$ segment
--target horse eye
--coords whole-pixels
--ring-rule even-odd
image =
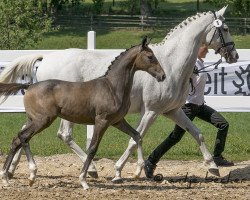
[[[148,57],[151,61],[153,58],[153,56],[148,56]]]

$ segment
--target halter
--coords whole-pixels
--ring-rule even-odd
[[[209,43],[209,45],[210,45],[216,33],[217,30],[218,32],[221,43],[221,47],[218,48],[215,52],[216,55],[218,53],[222,50],[220,49],[225,49],[225,47],[232,45],[232,47],[229,52],[228,50],[227,53],[232,51],[234,48],[235,44],[232,40],[232,42],[228,42],[226,43],[223,37],[222,31],[221,30],[221,26],[222,26],[224,22],[223,22],[219,19],[217,17],[215,13],[215,11],[212,11],[215,18],[215,20],[213,24],[215,27],[216,28],[212,37]]]

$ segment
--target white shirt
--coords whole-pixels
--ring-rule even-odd
[[[190,88],[190,92],[187,98],[186,103],[190,103],[200,105],[204,104],[204,94],[205,86],[207,78],[207,73],[205,72],[201,72],[197,74],[194,74],[193,72],[192,78],[193,86],[194,88],[192,92],[192,85]],[[198,70],[204,67],[203,61],[199,59],[198,58],[195,65],[198,69]]]

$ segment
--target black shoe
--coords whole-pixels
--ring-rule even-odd
[[[153,178],[154,171],[156,167],[156,165],[152,164],[149,160],[145,160],[144,163],[144,168],[145,174],[147,178]]]
[[[213,158],[216,165],[219,166],[234,166],[234,163],[231,161],[226,160],[223,156],[218,156]]]

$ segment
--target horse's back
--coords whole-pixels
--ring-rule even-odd
[[[43,60],[37,71],[37,77],[38,81],[50,79],[57,79],[69,81],[86,81],[94,79],[104,75],[108,68],[111,63],[119,53],[119,51],[95,51],[79,49],[67,49],[63,51],[57,51],[47,55],[45,55]]]

